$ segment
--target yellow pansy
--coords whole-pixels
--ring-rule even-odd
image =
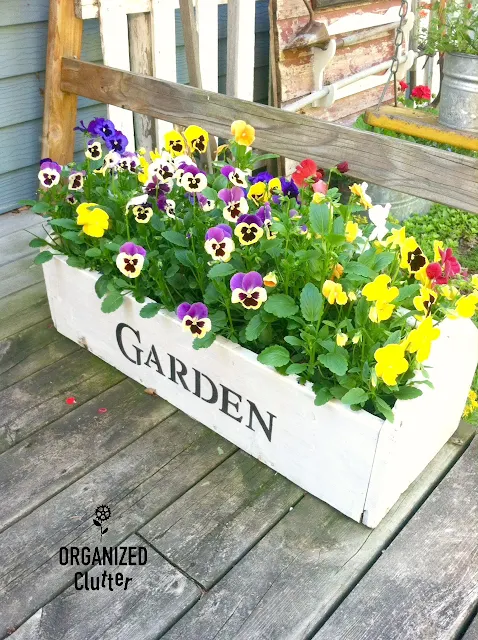
[[[336,336],[336,344],[341,347],[343,347],[347,344],[348,340],[348,335],[341,332],[339,332]]]
[[[102,237],[108,228],[109,216],[103,209],[99,208],[97,204],[93,203],[82,203],[77,208],[77,224],[83,227],[83,232],[87,235],[94,237]]]
[[[364,286],[362,293],[368,301],[375,301],[390,302],[396,298],[399,294],[399,290],[396,286],[388,288],[391,281],[391,277],[385,274],[381,274],[372,281]]]
[[[200,127],[195,125],[191,125],[184,131],[184,135],[187,141],[190,148],[193,152],[196,151],[200,153],[206,153],[209,140],[209,135],[207,131]]]
[[[387,385],[392,386],[396,385],[398,376],[408,370],[409,364],[405,357],[405,349],[403,344],[390,344],[375,350],[374,357],[377,362],[375,369],[377,377],[382,379]]]
[[[218,145],[216,152],[216,159],[223,153],[225,153],[229,147],[228,144]]]
[[[352,337],[352,342],[353,344],[357,344],[361,341],[362,337],[362,336],[361,332],[359,332]]]
[[[441,257],[440,250],[444,252],[444,243],[441,241],[434,240],[433,247],[434,245],[434,262],[439,262],[441,261]]]
[[[231,128],[231,133],[234,137],[237,144],[248,147],[252,145],[255,139],[255,129],[242,120],[237,120],[232,123]]]
[[[356,183],[349,187],[352,194],[356,195],[359,199],[360,202],[364,208],[368,209],[372,207],[372,202],[370,196],[365,192],[368,187],[368,183],[364,182],[360,185]]]
[[[467,402],[466,406],[463,413],[463,417],[465,418],[472,414],[478,407],[477,393],[473,390],[470,390],[468,395]]]
[[[382,300],[377,300],[374,305],[370,308],[368,316],[371,321],[375,323],[380,323],[381,321],[388,320],[392,315],[396,305],[389,303]]]
[[[276,272],[270,272],[263,278],[263,282],[266,287],[270,288],[274,288],[277,284],[277,277],[275,273]]]
[[[411,274],[416,274],[429,264],[427,259],[413,236],[407,238],[400,248],[401,252],[401,258],[400,267],[407,270]]]
[[[269,198],[271,198],[273,194],[274,195],[278,195],[282,193],[282,185],[280,179],[276,177],[269,181],[268,184]]]
[[[314,192],[312,199],[312,200],[315,204],[319,204],[325,199],[325,195],[319,192]]]
[[[266,184],[263,182],[258,182],[250,187],[248,194],[248,198],[253,200],[256,205],[258,206],[263,203],[268,201],[268,192]]]
[[[340,279],[344,272],[344,267],[339,263],[337,263],[334,267],[331,278],[332,280],[336,279]]]
[[[452,285],[442,285],[439,289],[441,295],[447,299],[447,300],[451,301],[455,300],[458,296],[460,292],[459,292],[458,288]]]
[[[432,306],[436,301],[438,297],[437,293],[431,289],[421,285],[420,290],[420,295],[413,298],[413,303],[415,308],[423,313],[425,317],[430,315]]]
[[[346,224],[345,229],[345,236],[346,240],[348,243],[352,243],[357,237],[359,233],[359,225],[356,223],[352,221],[348,221]]]
[[[433,326],[432,316],[428,316],[417,328],[412,330],[404,342],[407,351],[417,354],[417,360],[420,362],[427,360],[430,354],[431,346],[432,341],[437,339],[440,335],[440,329]]]
[[[402,227],[398,229],[392,229],[389,236],[384,240],[385,245],[394,248],[401,247],[405,243],[406,239],[406,234],[405,227]]]
[[[326,280],[323,285],[322,290],[323,295],[326,297],[329,304],[333,304],[344,305],[348,302],[348,298],[346,293],[340,284],[335,282],[331,280]]]
[[[355,292],[351,291],[347,293],[350,301],[355,301],[357,300],[357,296]]]
[[[478,293],[474,292],[474,293],[461,297],[456,303],[455,309],[459,316],[466,318],[471,318],[476,312],[476,308],[478,304]]]
[[[165,133],[164,136],[165,149],[174,157],[184,154],[186,150],[186,144],[181,134],[174,130]]]
[[[471,284],[474,289],[478,289],[478,274],[474,274],[471,279]]]
[[[142,184],[146,184],[148,180],[148,174],[149,164],[145,157],[142,154],[139,159],[140,165],[140,171],[138,174],[138,179]]]
[[[415,279],[420,282],[423,286],[429,289],[431,289],[432,285],[432,280],[428,277],[427,272],[427,265],[424,266],[415,273]]]

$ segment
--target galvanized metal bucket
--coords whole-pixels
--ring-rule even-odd
[[[439,123],[454,129],[478,133],[478,55],[455,53],[446,53],[444,60],[444,76],[442,81],[439,114]]]

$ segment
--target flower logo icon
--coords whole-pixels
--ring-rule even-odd
[[[108,527],[104,528],[104,524],[111,516],[111,511],[109,507],[105,505],[101,505],[96,508],[95,513],[95,517],[93,518],[93,522],[95,526],[100,527],[100,531],[101,537],[108,531]]]

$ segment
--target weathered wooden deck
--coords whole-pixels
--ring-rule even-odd
[[[477,640],[478,568],[478,441],[465,423],[375,530],[365,528],[312,497],[158,397],[147,395],[142,388],[56,332],[50,321],[41,269],[33,265],[28,230],[38,231],[38,219],[30,213],[0,216],[0,639],[9,636],[17,640],[151,640],[162,637],[171,640],[413,640]],[[99,546],[100,534],[92,519],[97,505],[108,505],[112,511],[103,545],[146,546],[149,556],[145,566],[123,566],[110,569],[132,578],[128,589],[75,590],[74,574],[87,569],[59,564],[59,547]],[[94,567],[87,575],[100,577],[105,567]]]

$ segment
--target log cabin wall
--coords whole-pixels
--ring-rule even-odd
[[[313,55],[311,47],[289,50],[285,50],[299,29],[307,24],[309,17],[303,0],[271,0],[271,11],[274,18],[272,25],[276,66],[276,98],[280,107],[310,93],[315,89],[313,73]],[[325,69],[324,86],[390,59],[394,51],[394,33],[393,29],[371,40],[346,47],[338,48],[334,57]],[[326,121],[339,121],[344,124],[350,124],[366,109],[377,104],[384,86],[372,88],[336,101],[330,108],[319,108],[307,107],[299,111]],[[358,19],[365,14],[376,13],[385,14],[389,9],[399,6],[400,2],[396,0],[385,0],[366,2],[356,2],[319,8],[315,8],[322,0],[314,4],[314,18],[329,25],[346,16],[355,15]],[[394,90],[390,87],[387,92],[386,99],[391,98]]]

